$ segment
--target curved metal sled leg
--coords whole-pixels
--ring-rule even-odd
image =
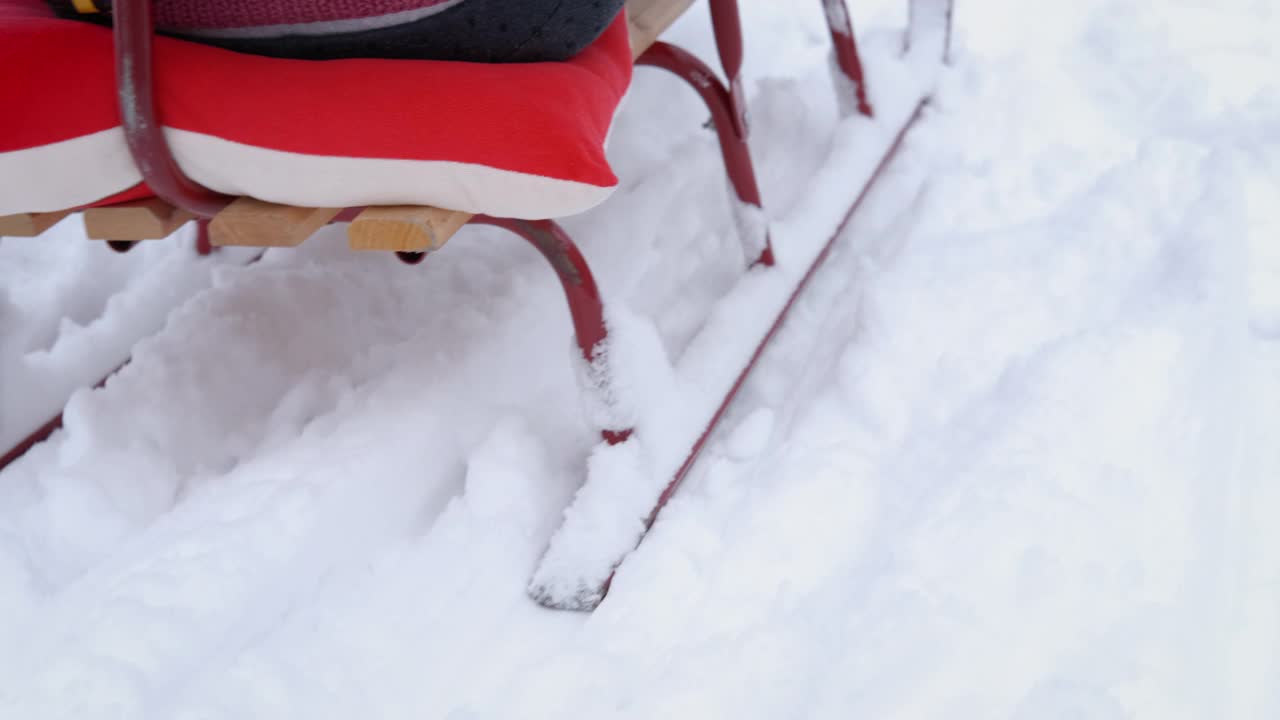
[[[748,146],[745,123],[738,110],[740,103],[709,67],[689,52],[664,42],[656,42],[637,60],[636,64],[661,68],[673,73],[697,91],[711,113],[729,178],[736,196],[735,215],[745,251],[752,265],[773,265],[774,257],[757,181]]]
[[[159,120],[154,96],[153,55],[154,20],[151,0],[117,0],[114,4],[113,28],[118,102],[128,148],[143,179],[156,196],[199,217],[210,218],[228,204],[232,199],[202,187],[185,175],[174,159]]]
[[[821,0],[828,25],[833,45],[834,71],[833,75],[841,115],[849,115],[855,112],[869,118],[873,116],[873,110],[868,99],[864,72],[857,48],[855,36],[845,0]]]
[[[725,73],[735,132],[744,139],[748,136],[745,98],[741,85],[740,74],[744,54],[742,33],[737,0],[710,0],[710,8],[713,30],[722,67]]]
[[[207,256],[213,253],[216,248],[212,244],[209,234],[209,221],[205,219],[199,219],[197,223],[196,251],[199,256]]]
[[[536,248],[548,262],[559,278],[571,315],[577,344],[584,360],[590,365],[600,361],[597,352],[609,334],[604,318],[603,302],[587,261],[572,240],[556,222],[548,220],[520,220],[477,215],[470,222],[500,227],[520,236]],[[632,428],[603,428],[601,432],[604,440],[611,444],[622,443],[632,434]],[[609,374],[605,371],[600,374],[607,380]]]

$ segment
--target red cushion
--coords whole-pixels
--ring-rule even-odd
[[[567,62],[500,64],[364,59],[328,61],[302,61],[251,56],[170,38],[156,38],[155,62],[159,113],[179,164],[197,181],[218,191],[296,205],[426,204],[509,217],[558,217],[578,212],[601,202],[617,184],[603,149],[615,111],[631,79],[631,55],[624,13],[589,49]],[[39,0],[0,0],[0,93],[10,110],[0,114],[0,214],[91,205],[130,189],[141,180],[127,155],[116,102],[110,29],[52,17]]]

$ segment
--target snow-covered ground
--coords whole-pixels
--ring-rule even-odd
[[[1280,204],[1280,13],[1269,0],[1191,2],[958,0],[954,56],[936,100],[810,290],[685,484],[593,615],[548,612],[527,600],[524,584],[581,478],[594,433],[576,403],[570,332],[558,288],[533,251],[500,232],[471,227],[419,268],[347,250],[340,227],[246,267],[232,255],[197,261],[187,243],[152,244],[122,257],[78,238],[74,220],[37,241],[0,241],[1,437],[40,424],[67,383],[108,369],[134,341],[133,361],[103,388],[73,394],[63,430],[0,474],[0,719],[437,718],[1280,718]],[[677,354],[742,267],[715,141],[694,96],[665,75],[641,70],[619,118],[610,153],[624,186],[600,209],[568,221],[611,299],[650,320]],[[754,149],[768,212],[780,228],[796,227],[813,204],[815,172],[851,128],[835,124],[821,14],[766,0],[744,1]],[[853,10],[870,47],[905,14],[900,4],[886,0]],[[698,7],[672,30],[676,42],[714,56]]]

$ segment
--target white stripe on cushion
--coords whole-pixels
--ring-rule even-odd
[[[334,207],[367,205],[416,204],[514,218],[537,219],[570,216],[599,204],[613,192],[614,188],[458,162],[315,156],[256,147],[203,134],[166,128],[166,136],[180,165],[195,182],[229,195],[247,195],[271,202],[304,206]],[[88,204],[130,188],[142,179],[130,159],[121,127],[58,143],[0,154],[0,215],[24,212],[47,212]]]
[[[0,153],[0,215],[28,212],[50,212],[88,204],[120,192],[141,182],[141,177],[128,151],[122,128],[118,127],[64,141],[20,150]]]

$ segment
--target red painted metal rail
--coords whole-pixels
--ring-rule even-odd
[[[199,217],[211,218],[234,199],[217,193],[199,185],[185,175],[174,158],[163,132],[163,124],[154,100],[153,50],[154,20],[150,0],[116,0],[113,7],[113,26],[118,97],[126,140],[136,166],[149,188],[160,198]]]

